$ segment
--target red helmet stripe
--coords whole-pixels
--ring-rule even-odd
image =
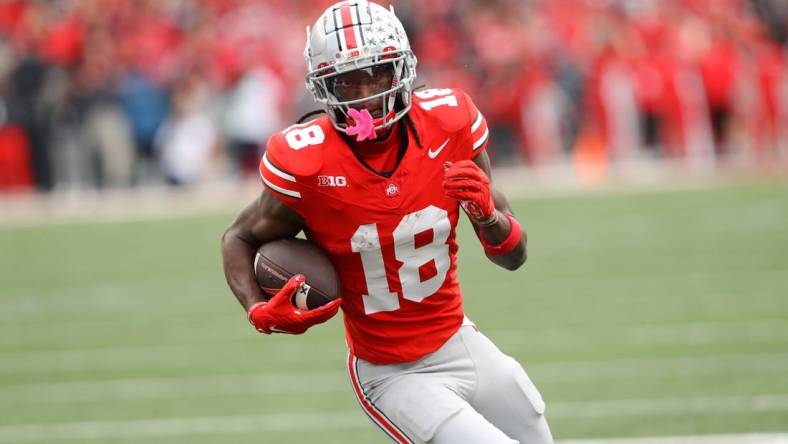
[[[357,43],[354,30],[355,26],[359,26],[353,23],[352,14],[351,15],[350,5],[346,5],[341,8],[341,18],[342,24],[345,40],[347,47],[346,49],[353,49],[357,48]]]

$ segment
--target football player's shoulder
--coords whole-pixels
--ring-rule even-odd
[[[488,144],[489,132],[485,118],[467,94],[459,88],[434,88],[414,92],[413,109],[415,120],[419,122],[421,128],[429,129],[438,128],[442,131],[457,136],[457,140],[468,140],[468,144],[460,144],[468,151],[462,153],[459,157],[472,158],[485,150]]]
[[[324,147],[334,134],[335,131],[327,115],[304,123],[292,125],[270,137],[268,141],[263,161],[274,165],[278,168],[297,176],[309,176],[314,174],[322,167]]]
[[[311,178],[318,173],[323,165],[326,146],[339,139],[327,115],[304,123],[293,125],[271,136],[267,143],[266,148],[259,165],[259,171],[263,182],[268,189],[272,191],[283,201],[298,211],[303,194],[310,189]]]
[[[421,122],[427,123],[431,126],[436,125],[448,132],[456,132],[470,126],[478,113],[477,109],[468,95],[461,88],[429,88],[413,92],[413,109]]]

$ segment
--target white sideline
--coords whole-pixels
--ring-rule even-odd
[[[621,438],[605,439],[573,440],[557,441],[561,444],[669,444],[775,444],[781,444],[788,443],[788,434],[730,434],[728,435],[679,436],[640,438]]]
[[[0,426],[0,443],[44,442],[49,443],[76,439],[83,440],[120,439],[152,437],[190,436],[208,434],[238,434],[258,432],[275,432],[329,430],[359,430],[371,427],[360,412],[350,411],[335,412],[318,412],[298,414],[273,414],[249,416],[199,417],[113,421],[95,421],[43,424],[29,424]],[[788,434],[743,434],[739,435],[722,435],[576,440],[557,441],[558,444],[703,444],[777,444],[788,443]]]
[[[7,425],[0,426],[0,443],[13,443],[43,441],[49,443],[57,441],[80,439],[109,439],[200,435],[205,434],[234,434],[257,432],[280,432],[296,430],[316,430],[361,429],[369,426],[360,412],[350,410],[330,412],[281,413],[244,416],[183,417],[179,418],[88,421]],[[553,418],[560,418],[564,420],[594,418],[684,414],[682,415],[717,413],[788,412],[788,395],[760,395],[754,396],[636,399],[572,402],[556,402],[548,404],[548,415]],[[647,438],[616,440],[568,441],[563,444],[632,444],[636,443],[653,444],[663,443],[744,444],[767,444],[788,443],[788,435],[726,435],[722,437]]]

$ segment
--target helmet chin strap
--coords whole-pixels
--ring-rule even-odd
[[[393,122],[394,117],[396,116],[396,112],[393,110],[387,113],[384,117],[376,119],[373,121],[375,128],[381,129],[389,127]]]

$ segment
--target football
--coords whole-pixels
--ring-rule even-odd
[[[254,267],[256,278],[267,299],[273,297],[293,275],[301,273],[305,276],[305,283],[304,290],[295,292],[292,301],[294,305],[302,309],[313,309],[323,305],[339,297],[339,278],[333,265],[326,254],[320,248],[310,241],[296,238],[278,240],[263,244],[258,250],[255,256]]]

